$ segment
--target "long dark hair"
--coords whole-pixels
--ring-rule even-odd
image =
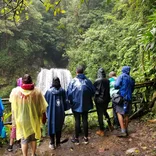
[[[54,88],[59,89],[61,87],[60,80],[58,77],[55,77],[53,78],[52,87],[56,87]]]

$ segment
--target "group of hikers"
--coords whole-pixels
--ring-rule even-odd
[[[113,71],[109,73],[109,79],[106,78],[106,74],[103,68],[100,68],[98,71],[97,78],[93,84],[85,75],[83,66],[79,65],[76,69],[76,77],[72,79],[68,86],[67,91],[61,87],[60,79],[58,77],[54,77],[51,85],[44,95],[42,93],[37,87],[35,87],[31,77],[29,74],[25,74],[22,78],[18,79],[17,87],[13,89],[10,95],[9,101],[11,102],[12,118],[12,125],[11,138],[15,138],[21,141],[21,145],[23,156],[28,156],[28,144],[30,144],[32,151],[32,156],[36,156],[36,140],[41,139],[41,125],[47,121],[48,133],[50,139],[49,148],[53,150],[60,147],[61,139],[62,128],[64,123],[65,115],[65,111],[71,109],[75,120],[75,134],[71,141],[76,145],[80,144],[79,140],[79,136],[81,128],[81,119],[84,135],[82,143],[87,144],[89,143],[88,134],[88,114],[89,110],[93,109],[93,103],[95,103],[96,108],[97,112],[99,125],[99,130],[95,133],[100,136],[104,136],[104,128],[103,115],[107,118],[108,123],[108,127],[111,131],[112,129],[120,126],[121,130],[119,136],[124,137],[128,136],[128,116],[131,110],[132,105],[131,103],[132,97],[132,93],[134,89],[134,81],[130,74],[130,67],[125,65],[122,69],[122,74],[116,78],[116,73]],[[111,97],[112,101],[114,120],[113,124],[112,124],[107,110]],[[123,102],[116,102],[115,95],[119,95]],[[13,142],[10,138],[10,143],[8,151],[12,151]],[[1,117],[4,115],[0,112]],[[2,117],[1,120],[2,123]]]

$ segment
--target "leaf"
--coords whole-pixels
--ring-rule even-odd
[[[55,17],[57,15],[57,11],[55,9],[54,14]]]
[[[67,12],[64,10],[59,11],[63,14]]]

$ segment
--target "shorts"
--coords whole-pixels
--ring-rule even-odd
[[[21,138],[21,144],[28,144],[30,142],[38,140],[35,138],[35,134],[36,133],[32,134],[25,139],[23,138]]]
[[[122,115],[129,115],[131,112],[132,107],[132,103],[130,102],[128,102],[127,112],[125,113],[123,108],[123,104],[114,106],[116,107],[116,113],[118,113]]]
[[[10,134],[10,138],[15,139],[16,137],[16,127],[12,126],[12,129]]]

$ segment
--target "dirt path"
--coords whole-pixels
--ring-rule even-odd
[[[95,134],[96,130],[95,128],[91,130],[89,130],[89,137],[90,135],[89,144],[84,146],[81,142],[82,140],[82,135],[80,138],[80,145],[77,146],[72,144],[70,140],[68,142],[61,145],[61,148],[52,151],[48,146],[49,142],[49,141],[48,137],[44,139],[40,146],[38,147],[37,152],[37,156],[94,156],[98,155],[109,156],[123,156],[127,155],[148,156],[156,156],[156,123],[144,122],[143,122],[139,120],[132,120],[130,124],[129,129],[129,133],[130,133],[129,137],[125,138],[120,138],[116,136],[118,132],[119,131],[115,130],[112,132],[106,131],[105,135],[104,137],[100,137]],[[3,147],[0,151],[0,155],[3,156],[21,156],[22,154],[21,150],[16,148],[16,144],[14,147],[14,151],[10,153],[5,149],[8,147]],[[71,138],[71,134],[70,135],[62,136]]]

